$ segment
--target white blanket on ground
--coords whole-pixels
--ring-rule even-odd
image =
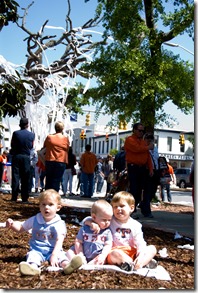
[[[157,268],[153,269],[144,268],[133,271],[128,272],[120,269],[118,266],[114,265],[93,265],[85,264],[87,265],[82,265],[79,269],[79,270],[83,269],[84,270],[103,270],[116,271],[121,272],[127,274],[136,274],[141,275],[147,277],[154,277],[159,280],[165,280],[170,281],[171,279],[169,274],[162,266],[158,265]],[[53,267],[48,267],[47,270],[49,271],[62,270],[61,268]]]
[[[171,279],[169,274],[162,266],[158,265],[157,268],[153,269],[144,268],[132,271],[127,271],[121,270],[118,266],[114,265],[90,265],[86,264],[81,266],[80,269],[89,270],[104,270],[116,271],[128,274],[136,274],[141,275],[147,277],[154,277],[157,279],[162,280],[166,280],[170,281]]]

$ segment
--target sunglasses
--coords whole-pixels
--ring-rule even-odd
[[[144,131],[145,130],[139,129],[137,129],[138,131],[143,133]]]

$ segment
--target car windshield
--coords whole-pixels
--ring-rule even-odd
[[[190,169],[186,169],[185,168],[181,169],[175,169],[174,172],[176,175],[179,174],[177,175],[182,174],[190,174]]]

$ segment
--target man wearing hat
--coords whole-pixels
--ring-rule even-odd
[[[30,173],[30,151],[33,147],[34,140],[35,138],[35,134],[31,132],[27,129],[28,127],[28,118],[21,118],[19,125],[21,129],[13,132],[11,143],[12,165],[12,196],[11,201],[17,201],[18,194],[19,190],[19,185],[21,182],[21,197],[23,203],[27,203],[29,196],[28,192]]]

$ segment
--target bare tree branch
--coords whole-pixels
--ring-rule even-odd
[[[93,50],[96,43],[93,43],[91,39],[92,35],[85,32],[83,30],[95,27],[99,24],[101,20],[98,16],[89,20],[80,27],[78,28],[74,28],[70,17],[71,9],[70,0],[67,0],[68,6],[68,11],[66,17],[66,28],[60,37],[53,35],[45,35],[45,29],[48,23],[47,19],[38,32],[34,33],[27,29],[26,24],[26,18],[28,14],[28,11],[34,3],[33,1],[24,11],[21,24],[17,23],[20,28],[27,33],[28,37],[24,40],[27,41],[27,60],[25,68],[25,76],[32,77],[30,78],[36,81],[31,84],[39,83],[34,96],[35,103],[43,94],[43,79],[49,75],[60,72],[63,76],[73,76],[80,75],[85,77],[85,73],[79,70],[79,68],[82,63],[87,61],[87,54]],[[43,56],[44,52],[50,49],[54,49],[60,45],[66,48],[59,60],[52,61],[48,66],[44,65],[43,60]]]

